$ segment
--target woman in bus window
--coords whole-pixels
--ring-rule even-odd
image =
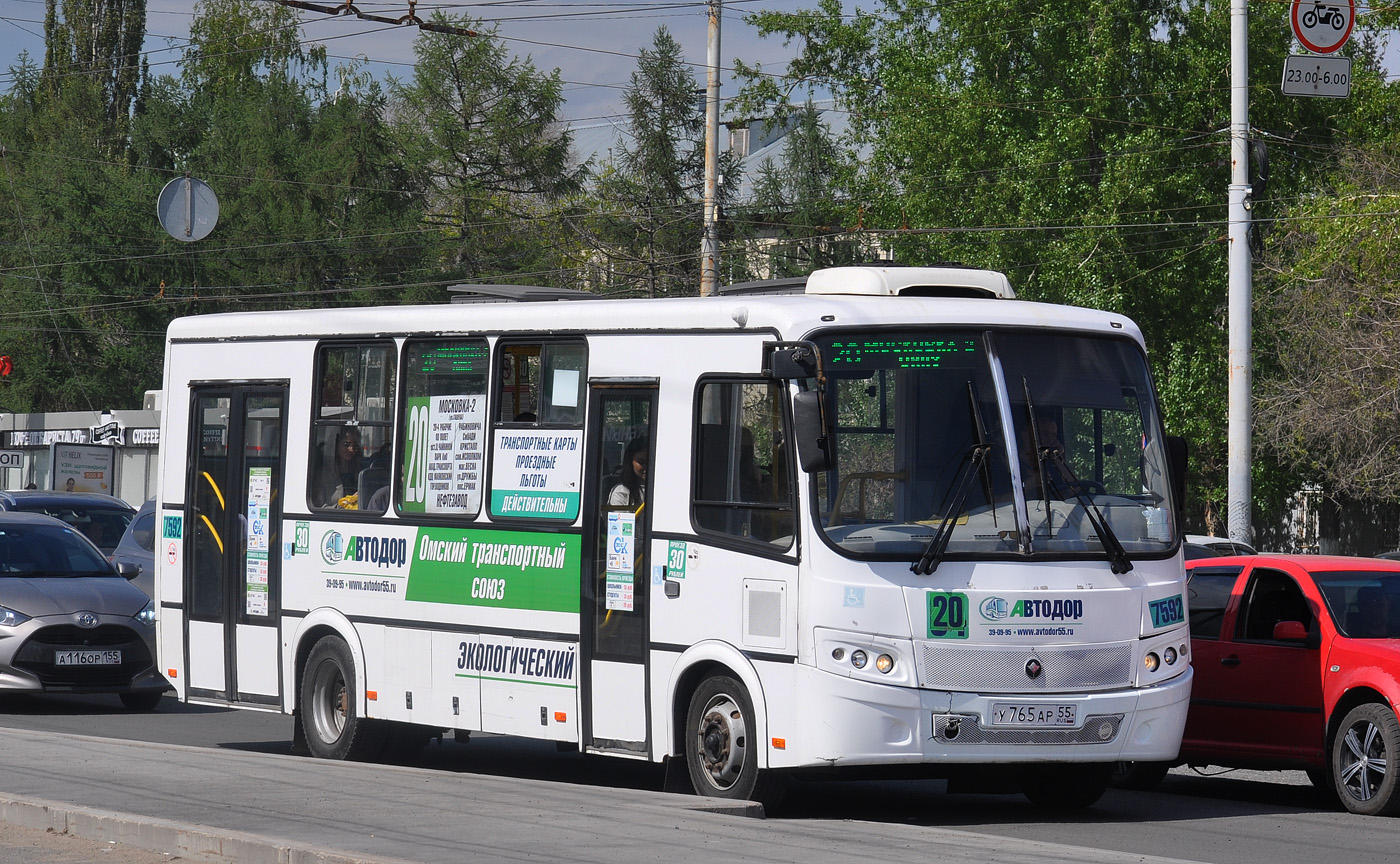
[[[357,499],[353,497],[358,492],[358,477],[363,465],[360,431],[354,427],[341,427],[335,438],[334,451],[331,456],[332,464],[329,468],[323,468],[324,473],[321,479],[319,505],[325,507],[340,507],[344,509],[355,509]]]
[[[644,500],[648,453],[648,441],[646,437],[639,437],[632,440],[625,449],[620,469],[620,478],[609,494],[607,505],[620,507],[627,506],[640,507]]]

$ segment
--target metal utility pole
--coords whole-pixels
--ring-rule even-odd
[[[707,84],[706,97],[703,225],[700,296],[710,296],[717,292],[719,281],[718,200],[718,143],[720,72],[720,38],[721,0],[708,0]]]
[[[1232,540],[1251,543],[1252,375],[1252,263],[1248,237],[1251,224],[1249,172],[1248,10],[1247,0],[1231,0],[1231,110],[1230,139],[1232,170],[1229,188],[1228,233],[1229,242],[1228,341],[1229,376],[1228,403],[1228,535]]]

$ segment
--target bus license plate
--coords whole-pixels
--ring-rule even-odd
[[[991,726],[1041,727],[1072,727],[1077,725],[1077,706],[1072,704],[995,703],[991,710]]]
[[[64,666],[121,665],[121,650],[111,649],[109,650],[79,650],[59,651],[55,653],[55,666]]]

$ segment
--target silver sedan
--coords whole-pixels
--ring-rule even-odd
[[[92,542],[64,522],[42,514],[0,511],[0,690],[119,694],[124,705],[133,710],[152,710],[170,685],[155,667],[155,607],[148,596],[129,582],[138,569],[128,564],[113,566]]]

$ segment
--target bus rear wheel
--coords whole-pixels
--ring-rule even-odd
[[[354,688],[355,672],[353,657],[347,644],[337,636],[325,636],[314,645],[304,666],[299,697],[299,714],[308,750],[317,758],[344,760],[363,760],[377,755],[384,742],[384,725],[359,716]]]
[[[684,745],[687,765],[692,785],[697,795],[736,800],[755,800],[770,808],[780,802],[784,789],[782,778],[758,767],[760,740],[754,735],[756,722],[751,700],[743,684],[728,675],[714,675],[703,680],[692,696],[687,714]]]

